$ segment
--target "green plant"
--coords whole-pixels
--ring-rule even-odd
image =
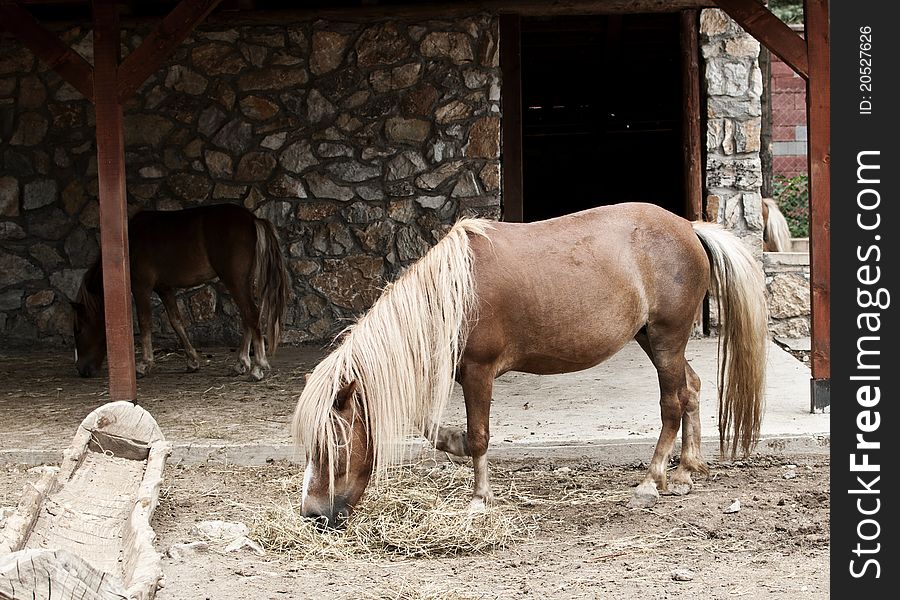
[[[774,176],[773,187],[774,197],[778,204],[788,223],[792,237],[809,237],[809,191],[808,178],[806,174],[791,177],[778,175]]]
[[[769,0],[768,7],[781,20],[788,24],[802,24],[804,16],[802,0]]]

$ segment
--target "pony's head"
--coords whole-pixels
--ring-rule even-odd
[[[72,303],[74,317],[73,322],[73,329],[75,344],[75,367],[81,377],[92,377],[97,375],[100,371],[107,352],[106,335],[102,289],[99,293],[92,288],[98,277],[97,269],[93,268],[86,273],[78,293],[76,301]]]
[[[338,389],[328,415],[323,438],[307,450],[307,460],[303,483],[301,511],[304,517],[313,518],[326,527],[338,527],[344,524],[361,497],[369,482],[374,468],[374,452],[364,414],[358,398],[356,381],[352,381]]]

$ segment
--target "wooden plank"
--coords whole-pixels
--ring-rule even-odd
[[[83,57],[59,40],[57,36],[43,28],[37,20],[27,11],[16,4],[3,1],[0,5],[0,26],[7,29],[40,60],[44,62],[91,102],[93,98],[93,68]]]
[[[305,9],[237,11],[220,12],[211,17],[210,22],[218,24],[245,25],[267,25],[303,21],[317,18],[356,21],[369,21],[387,18],[438,18],[447,19],[474,15],[482,12],[517,14],[522,17],[543,16],[573,16],[615,14],[658,13],[672,13],[687,9],[715,7],[715,0],[570,0],[549,2],[545,0],[465,0],[451,3],[427,2],[392,5],[382,5]]]
[[[502,14],[499,18],[499,36],[500,64],[502,75],[501,105],[502,109],[502,170],[503,174],[502,197],[502,221],[522,222],[524,216],[523,197],[523,145],[522,122],[521,57],[521,23],[519,15],[511,14]]]
[[[127,221],[127,202],[125,188],[123,121],[122,107],[118,100],[117,74],[120,49],[120,38],[116,0],[93,0],[94,44],[94,79],[101,246],[109,374],[109,396],[111,400],[135,401],[136,397],[136,383]]]
[[[206,16],[219,4],[222,0],[182,0],[143,41],[141,45],[125,59],[119,68],[118,89],[118,97],[121,102],[126,101],[148,77],[160,68],[171,53]]]
[[[810,210],[811,315],[812,335],[811,357],[812,377],[816,381],[830,380],[830,115],[830,47],[828,14],[829,0],[804,0],[806,30],[805,35],[809,49],[809,77],[807,83],[808,162]],[[813,409],[822,408],[823,399],[813,397]],[[815,396],[815,389],[828,390],[826,386],[820,385],[813,388]]]
[[[700,78],[698,29],[698,14],[696,10],[685,10],[680,13],[680,39],[683,94],[683,111],[682,142],[685,161],[684,170],[685,208],[686,218],[693,221],[702,219],[703,173],[701,134]]]
[[[809,67],[808,63],[806,42],[786,24],[769,11],[767,7],[755,0],[716,0],[716,4],[749,33],[773,52],[805,79],[808,78]]]

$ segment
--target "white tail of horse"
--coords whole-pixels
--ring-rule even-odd
[[[292,427],[295,443],[328,465],[330,489],[334,490],[334,467],[338,458],[339,430],[348,428],[353,420],[361,418],[366,425],[373,448],[376,478],[400,458],[402,447],[398,442],[413,431],[421,432],[426,423],[439,422],[441,413],[453,390],[456,366],[465,343],[469,319],[475,303],[475,295],[469,234],[484,235],[491,226],[488,220],[465,219],[460,221],[440,241],[390,285],[365,315],[345,331],[339,346],[317,366],[308,378],[295,410]],[[334,400],[339,390],[352,381],[356,381],[357,399],[351,421],[343,422],[333,409]]]
[[[790,252],[792,248],[792,244],[790,230],[786,219],[780,210],[776,201],[771,198],[764,198],[763,201],[767,209],[767,215],[764,232],[765,242],[765,250],[772,252]]]
[[[752,450],[759,436],[764,404],[765,371],[768,337],[768,318],[764,279],[761,269],[749,251],[738,238],[715,224],[694,222],[693,227],[709,256],[711,268],[711,287],[717,298],[719,321],[718,421],[720,436],[720,450],[723,455],[730,444],[730,456],[736,455],[739,447],[745,455]]]

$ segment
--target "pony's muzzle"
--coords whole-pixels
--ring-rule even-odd
[[[315,527],[320,531],[339,529],[345,526],[350,514],[349,506],[344,505],[332,507],[332,510],[313,511],[315,510],[304,511],[303,516],[314,521]]]

